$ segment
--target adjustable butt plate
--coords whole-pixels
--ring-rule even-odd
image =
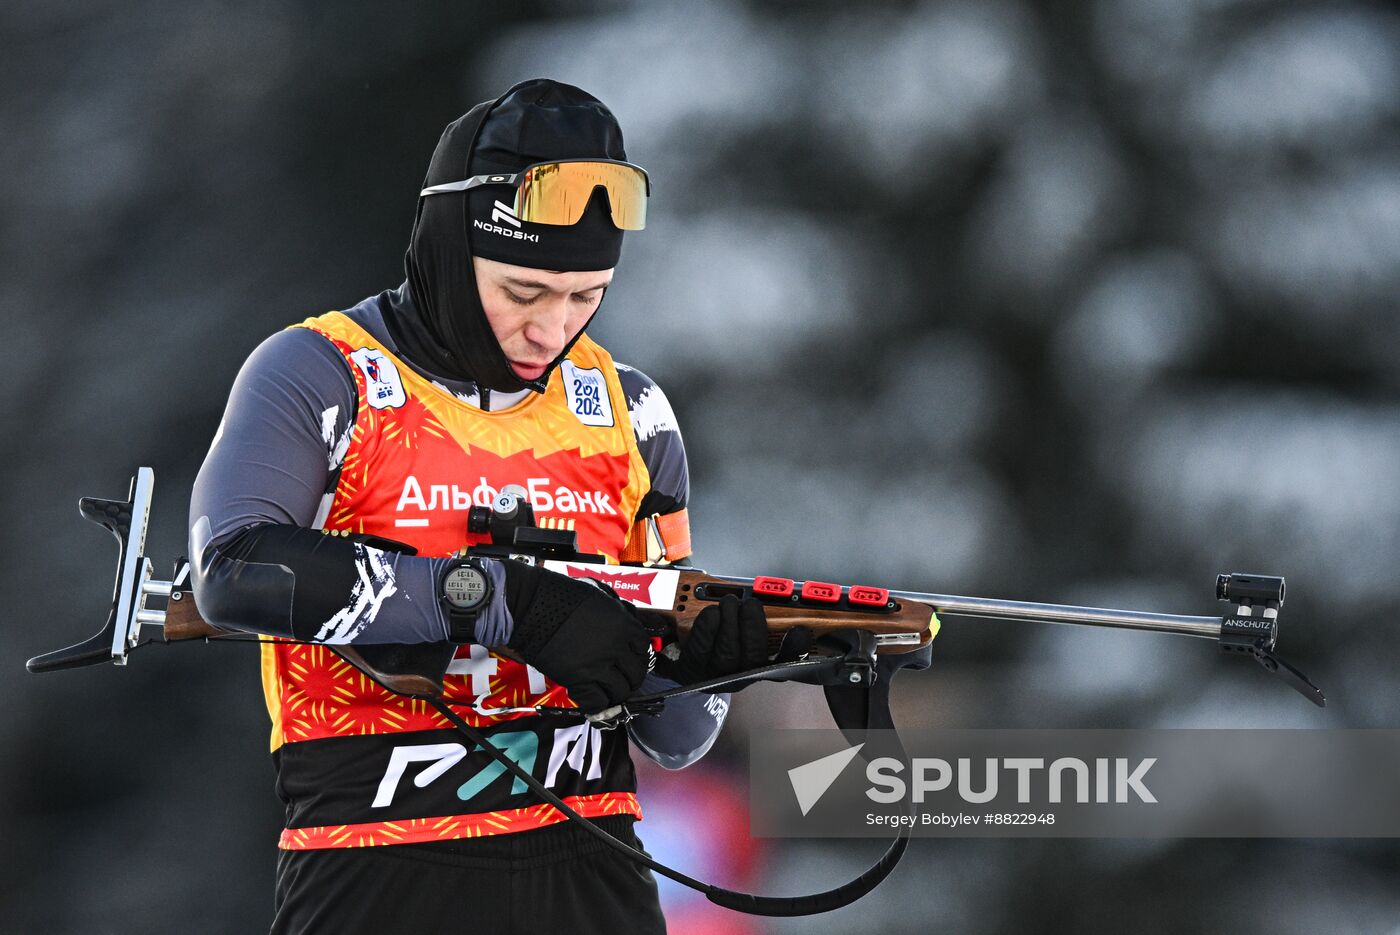
[[[87,497],[79,499],[79,511],[83,517],[109,530],[117,540],[119,550],[116,583],[106,623],[100,631],[86,641],[30,659],[26,668],[34,673],[108,662],[124,666],[129,652],[139,642],[141,626],[163,624],[164,612],[147,608],[147,600],[151,595],[168,597],[172,583],[152,579],[152,564],[144,554],[154,488],[154,473],[150,467],[141,467],[133,478],[126,501]]]

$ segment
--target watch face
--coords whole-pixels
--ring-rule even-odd
[[[483,602],[487,594],[488,582],[484,573],[475,567],[467,565],[451,569],[443,579],[443,590],[445,599],[455,608],[466,611],[477,609]]]

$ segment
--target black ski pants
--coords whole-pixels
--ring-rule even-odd
[[[274,919],[270,935],[516,935],[550,933],[664,935],[665,927],[653,874],[566,822],[527,832],[425,844],[279,852]],[[640,848],[631,816],[606,816],[596,822],[621,840]]]

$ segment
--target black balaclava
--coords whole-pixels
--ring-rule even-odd
[[[481,305],[472,264],[472,254],[521,266],[554,271],[601,270],[617,265],[623,233],[612,224],[605,194],[596,191],[579,223],[568,227],[521,222],[522,237],[505,236],[488,228],[517,228],[502,219],[496,201],[511,205],[515,191],[509,186],[483,186],[469,192],[420,196],[405,265],[409,294],[427,340],[419,338],[413,328],[389,326],[405,355],[444,377],[476,383],[483,390],[511,393],[526,389],[543,392],[551,373],[572,347],[572,341],[537,381],[524,381],[516,375],[495,338]],[[446,128],[433,154],[423,188],[489,173],[514,173],[534,163],[556,159],[592,157],[625,160],[621,130],[609,109],[581,89],[547,79],[532,79],[516,85],[495,101],[480,103]]]

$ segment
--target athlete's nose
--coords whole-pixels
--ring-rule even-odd
[[[567,340],[566,332],[567,316],[563,310],[542,310],[542,314],[532,318],[527,324],[524,333],[528,341],[545,351],[550,358],[556,356],[563,348]]]

